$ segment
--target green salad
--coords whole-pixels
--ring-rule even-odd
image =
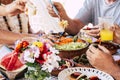
[[[65,44],[61,45],[55,44],[55,48],[59,50],[67,50],[65,51],[70,50],[78,50],[86,47],[88,45],[86,43],[80,42],[72,42]]]

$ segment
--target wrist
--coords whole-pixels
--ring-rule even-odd
[[[120,76],[120,69],[118,65],[116,63],[115,66],[111,68],[113,70],[108,71],[109,74],[113,76],[116,80],[119,80]]]

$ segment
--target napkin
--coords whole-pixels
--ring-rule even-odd
[[[4,45],[4,47],[3,45],[0,49],[0,60],[6,55],[10,53],[11,51],[12,53],[12,50],[8,48],[8,47]]]

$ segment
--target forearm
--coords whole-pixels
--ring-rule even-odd
[[[1,7],[0,5],[0,16],[5,16],[9,14],[6,9],[6,6],[2,5]]]
[[[116,65],[112,68],[113,69],[107,72],[115,78],[115,80],[119,80],[120,78],[120,67],[117,65]]]
[[[15,41],[24,37],[32,37],[34,35],[27,34],[15,33],[8,31],[0,30],[0,44],[13,44]]]
[[[65,31],[69,33],[69,34],[76,35],[84,25],[82,22],[76,19],[75,21],[75,19],[73,20],[69,18],[68,21],[68,25],[65,30]]]

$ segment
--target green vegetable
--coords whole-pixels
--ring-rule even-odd
[[[44,80],[45,78],[50,76],[49,73],[42,70],[41,69],[40,65],[36,65],[36,66],[35,65],[35,64],[32,65],[29,63],[26,64],[28,65],[35,66],[34,68],[36,69],[34,70],[27,70],[27,72],[25,74],[25,78],[31,80]]]
[[[70,43],[62,45],[57,45],[56,43],[55,47],[56,49],[61,50],[78,50],[86,47],[88,45],[86,43],[80,42],[70,42]]]

